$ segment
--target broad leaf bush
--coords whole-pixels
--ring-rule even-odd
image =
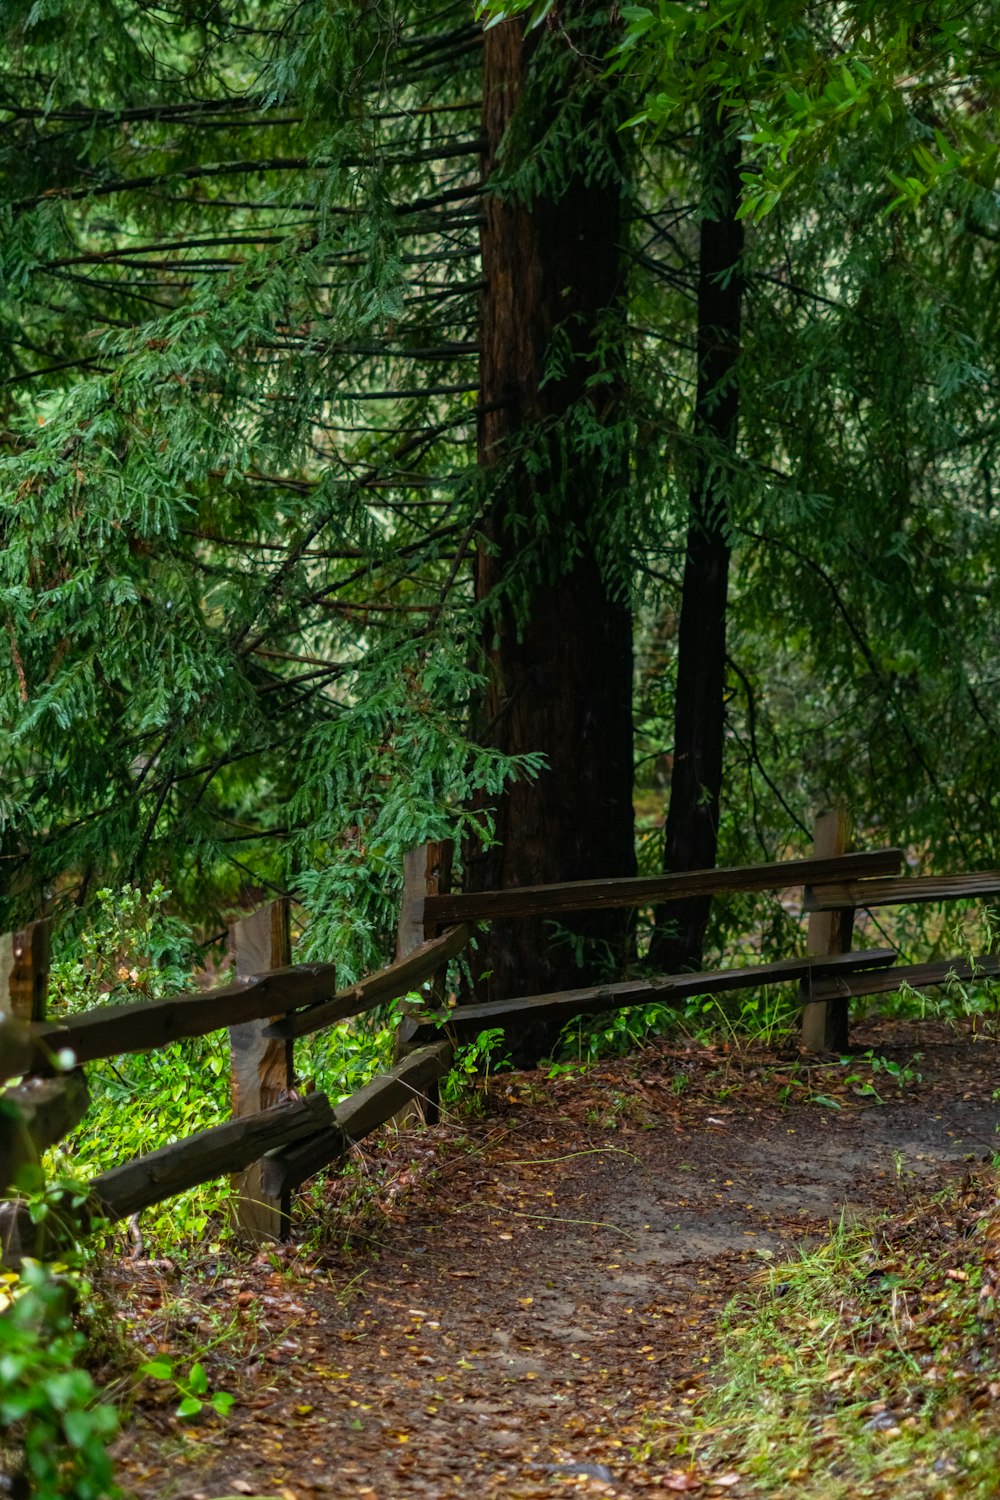
[[[119,1425],[115,1410],[104,1402],[89,1373],[77,1365],[85,1346],[85,1336],[74,1327],[70,1314],[71,1289],[68,1281],[28,1260],[19,1275],[6,1274],[0,1294],[0,1447],[14,1456],[14,1486],[20,1479],[31,1496],[99,1500],[119,1495],[106,1445]]]

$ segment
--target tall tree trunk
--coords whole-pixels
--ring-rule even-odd
[[[696,468],[692,486],[679,624],[673,767],[665,835],[664,869],[668,872],[714,866],[716,859],[723,762],[727,590],[730,554],[727,499],[737,435],[739,396],[737,367],[741,330],[743,229],[737,217],[740,190],[738,141],[731,118],[720,116],[717,99],[706,104],[701,121],[702,195],[698,285],[698,370],[694,424]],[[700,966],[711,899],[701,897],[659,908],[650,957],[667,973]]]
[[[593,533],[606,485],[627,479],[623,454],[610,477],[595,464],[593,452],[574,444],[566,416],[585,399],[607,430],[615,424],[621,373],[587,393],[587,382],[600,367],[596,346],[609,313],[618,315],[623,283],[620,243],[621,193],[614,125],[599,83],[563,38],[524,36],[520,24],[508,21],[485,32],[484,175],[491,178],[502,141],[525,93],[537,46],[565,47],[566,88],[585,88],[582,129],[609,118],[606,148],[612,170],[589,177],[571,170],[558,194],[487,194],[482,235],[481,400],[479,459],[492,493],[477,560],[476,593],[483,606],[487,681],[481,708],[480,740],[511,754],[543,752],[548,766],[536,780],[521,779],[492,803],[496,841],[490,849],[466,849],[465,885],[472,890],[633,873],[635,866],[632,801],[631,612],[602,565]],[[480,991],[493,998],[569,987],[594,971],[602,943],[619,962],[627,925],[613,912],[572,922],[572,931],[590,941],[582,970],[572,942],[555,942],[542,922],[496,923],[480,947]],[[534,92],[529,112],[533,142],[539,142],[561,100]],[[551,1046],[552,1034],[537,1028],[515,1040],[515,1058],[527,1063]],[[559,369],[551,365],[554,335],[559,347]]]

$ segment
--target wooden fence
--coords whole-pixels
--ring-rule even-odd
[[[407,858],[397,962],[358,983],[337,991],[333,964],[291,964],[286,901],[273,902],[235,924],[236,978],[213,991],[95,1009],[57,1021],[43,1018],[49,935],[47,922],[0,940],[0,1080],[20,1079],[0,1095],[0,1195],[9,1191],[19,1170],[72,1130],[89,1108],[84,1064],[103,1058],[157,1049],[178,1040],[228,1028],[232,1050],[233,1118],[94,1177],[74,1228],[83,1232],[95,1217],[114,1222],[222,1174],[232,1176],[234,1212],[239,1227],[257,1241],[278,1238],[288,1230],[291,1191],[316,1172],[342,1158],[354,1143],[418,1102],[433,1117],[438,1082],[450,1067],[456,1041],[528,1018],[561,1018],[654,1002],[678,1005],[695,996],[799,981],[803,1046],[810,1051],[841,1050],[847,1046],[850,998],[1000,973],[1000,960],[992,956],[897,967],[891,947],[850,951],[855,911],[924,902],[965,901],[1000,894],[1000,871],[984,871],[939,877],[900,876],[900,849],[845,854],[843,817],[830,813],[817,821],[813,858],[760,866],[696,871],[649,878],[614,879],[465,894],[448,892],[448,846],[428,845]],[[653,907],[687,896],[788,890],[800,887],[808,924],[807,956],[690,974],[674,974],[458,1006],[443,1019],[440,1004],[447,965],[465,950],[476,925],[502,918],[546,916],[613,907]],[[324,1094],[296,1095],[293,1070],[293,1041],[420,990],[425,998],[400,1027],[396,1063],[346,1102],[334,1106]],[[0,1203],[0,1241],[7,1263],[38,1250],[26,1211],[16,1197]]]

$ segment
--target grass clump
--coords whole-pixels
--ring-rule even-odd
[[[770,1267],[753,1289],[730,1305],[723,1333],[723,1356],[716,1385],[704,1414],[708,1433],[699,1455],[702,1470],[737,1470],[748,1492],[807,1500],[871,1500],[931,1497],[935,1500],[993,1500],[1000,1489],[1000,1189],[993,1169],[868,1228],[840,1225],[827,1242],[794,1263]]]

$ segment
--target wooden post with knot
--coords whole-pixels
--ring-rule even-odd
[[[25,1022],[40,1022],[45,1020],[46,998],[50,960],[51,919],[46,918],[33,922],[18,932],[0,935],[0,1013]]]
[[[0,1018],[9,1017],[24,1023],[45,1021],[50,960],[51,919],[43,918],[16,932],[0,934]],[[12,1200],[0,1204],[0,1265],[17,1268],[25,1256],[40,1254],[44,1241],[32,1222],[24,1201]],[[55,1084],[53,1104],[57,1110],[67,1108],[67,1127],[81,1118],[86,1105],[86,1088],[81,1078]],[[25,1126],[17,1132],[16,1159],[19,1164],[38,1160],[40,1149],[32,1140]],[[7,1108],[15,1108],[9,1090]],[[74,1108],[68,1107],[71,1087]],[[5,1153],[0,1146],[0,1167]],[[51,1139],[57,1139],[62,1132],[57,1130]]]
[[[405,854],[402,901],[397,936],[396,960],[401,960],[431,936],[425,929],[424,902],[428,896],[445,894],[450,891],[455,842],[444,840],[424,844]],[[397,1125],[403,1126],[420,1120],[428,1124],[435,1124],[439,1116],[440,1098],[439,1084],[436,1080],[427,1086],[425,1097],[411,1103],[394,1117]],[[417,1025],[406,1005],[396,1035],[395,1056],[398,1061],[411,1050],[411,1037]],[[429,985],[429,997],[434,1005],[445,1004],[444,968]]]
[[[292,1040],[267,1039],[262,1033],[277,1017],[239,1024],[229,1029],[232,1073],[232,1111],[234,1117],[258,1113],[288,1098],[294,1087]],[[291,954],[288,898],[277,899],[232,923],[231,934],[238,977],[249,976],[289,965]],[[262,1165],[258,1162],[232,1176],[232,1214],[239,1230],[257,1243],[279,1240],[288,1232],[291,1193],[286,1189],[276,1195],[265,1190]]]
[[[817,1053],[846,1050],[849,1043],[849,1002],[845,997],[813,1002],[808,981],[801,981],[801,1045],[805,1050]],[[849,907],[830,911],[812,912],[808,919],[807,952],[810,956],[847,953],[851,947],[855,908]],[[846,852],[849,830],[849,820],[845,809],[840,807],[817,816],[814,826],[813,856],[817,858],[839,856]]]

